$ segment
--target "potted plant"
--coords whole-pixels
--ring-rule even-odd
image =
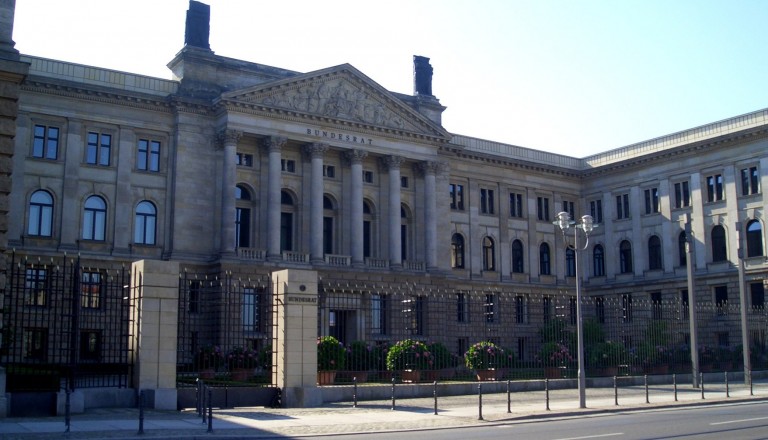
[[[336,372],[340,369],[344,369],[346,358],[346,350],[343,344],[335,338],[331,336],[318,337],[317,344],[318,384],[323,385],[332,384],[335,380]]]
[[[571,354],[568,346],[559,342],[546,342],[542,347],[539,354],[539,359],[543,364],[545,371],[546,378],[562,378],[566,369],[573,363],[575,359]]]
[[[206,379],[210,379],[214,377],[215,373],[224,361],[224,354],[219,346],[210,344],[200,347],[195,354],[194,359],[194,365],[198,373],[200,378]]]
[[[380,352],[378,348],[370,343],[365,341],[355,341],[348,347],[347,354],[346,367],[351,373],[353,378],[360,382],[366,382],[368,377],[369,372],[378,368],[379,362]]]
[[[227,366],[231,376],[232,380],[239,381],[244,381],[253,375],[255,369],[258,363],[259,356],[257,352],[247,347],[235,347],[226,355]]]
[[[669,368],[669,361],[671,357],[671,352],[665,345],[654,345],[648,342],[645,342],[639,346],[637,352],[638,358],[646,374],[668,374]]]
[[[628,365],[628,351],[622,342],[607,341],[596,344],[590,352],[589,357],[590,365],[596,369],[598,375],[605,376],[614,376],[618,375],[618,369],[619,365]]]
[[[434,358],[434,365],[433,367],[437,377],[432,380],[443,379],[450,379],[454,377],[457,369],[459,357],[453,353],[443,344],[439,342],[434,342],[427,347]]]
[[[415,382],[420,380],[420,374],[422,370],[434,369],[434,359],[426,344],[420,341],[410,339],[406,339],[398,342],[389,348],[386,359],[387,369],[391,371],[399,371],[404,382]]]
[[[469,368],[475,370],[478,380],[499,380],[503,375],[505,370],[511,366],[514,360],[514,356],[513,352],[505,350],[501,347],[489,341],[482,341],[472,345],[465,354],[465,365]]]

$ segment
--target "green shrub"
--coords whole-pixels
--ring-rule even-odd
[[[465,354],[465,364],[468,368],[478,370],[496,368],[506,368],[512,365],[514,361],[514,353],[503,348],[491,342],[484,341],[473,344]]]
[[[423,342],[411,339],[407,339],[398,342],[389,348],[387,355],[386,362],[387,369],[391,371],[410,370],[423,370],[434,369],[434,357],[427,346]]]
[[[318,371],[339,370],[345,368],[346,354],[346,350],[343,344],[335,338],[331,336],[318,337],[317,352]]]

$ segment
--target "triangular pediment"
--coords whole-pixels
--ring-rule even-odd
[[[411,133],[423,136],[450,139],[450,135],[444,129],[410,107],[394,95],[348,64],[329,68],[222,94],[221,101],[243,105],[316,117],[336,121]]]

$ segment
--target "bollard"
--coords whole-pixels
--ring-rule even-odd
[[[209,387],[208,392],[208,421],[207,432],[210,433],[212,432],[212,418],[213,420],[212,411],[212,391]]]
[[[507,413],[511,413],[511,401],[510,384],[510,380],[507,380],[507,385],[506,389],[507,393]]]
[[[144,403],[145,391],[141,390],[139,393],[139,399],[138,403],[139,411],[139,426],[138,430],[137,435],[144,435]]]
[[[674,397],[674,401],[678,401],[678,393],[676,379],[676,374],[673,374],[672,377],[673,381]]]
[[[201,402],[201,388],[202,382],[200,378],[196,378],[196,391],[195,389],[196,396],[196,411],[198,416],[201,416],[202,407]]]
[[[207,414],[206,407],[207,409],[206,395],[206,391],[208,387],[204,385],[201,391],[201,395],[202,415],[202,422],[204,425],[207,421]]]
[[[730,397],[729,388],[728,375],[728,371],[724,372],[724,376],[726,391],[726,397],[728,398]]]
[[[391,408],[394,412],[395,408],[395,379],[393,376],[392,381],[392,392],[391,399],[392,403]]]
[[[66,389],[65,412],[65,432],[68,433],[70,432],[70,423],[71,419],[70,408],[70,392],[69,388]]]
[[[356,376],[354,377],[353,378],[353,407],[356,408],[357,406],[357,380]]]
[[[436,379],[433,383],[433,388],[434,408],[434,415],[438,415],[438,411],[437,392],[437,382]]]
[[[619,405],[618,400],[618,385],[617,376],[613,376],[614,392],[614,396],[615,406],[617,406]]]
[[[548,386],[549,380],[547,377],[545,380],[545,394],[546,410],[548,411],[550,410],[549,399],[549,388]]]
[[[478,420],[485,420],[483,419],[482,410],[482,384],[478,384],[478,388],[479,406],[479,413]]]
[[[700,374],[700,380],[701,394],[701,398],[704,399],[705,399],[705,393],[704,380],[704,376],[703,372],[701,373]]]
[[[647,375],[644,375],[644,381],[645,393],[646,403],[650,403],[649,400],[649,394],[648,379]]]

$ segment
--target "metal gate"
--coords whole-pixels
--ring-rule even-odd
[[[180,276],[177,369],[177,385],[180,407],[195,407],[195,389],[200,379],[215,390],[212,405],[220,407],[243,406],[277,406],[280,392],[276,387],[276,370],[273,365],[272,347],[276,345],[275,316],[276,310],[273,306],[273,289],[269,275],[255,275],[245,278],[237,278],[230,273],[206,273],[184,270]]]
[[[7,391],[13,394],[11,415],[51,414],[55,409],[55,393],[62,390],[97,387],[127,387],[132,369],[131,359],[132,345],[130,318],[131,303],[127,298],[129,271],[122,267],[117,269],[87,264],[78,257],[38,258],[19,257],[14,254],[11,259],[6,289],[3,294],[0,321],[2,325],[2,339],[0,343],[0,364],[7,369]]]

